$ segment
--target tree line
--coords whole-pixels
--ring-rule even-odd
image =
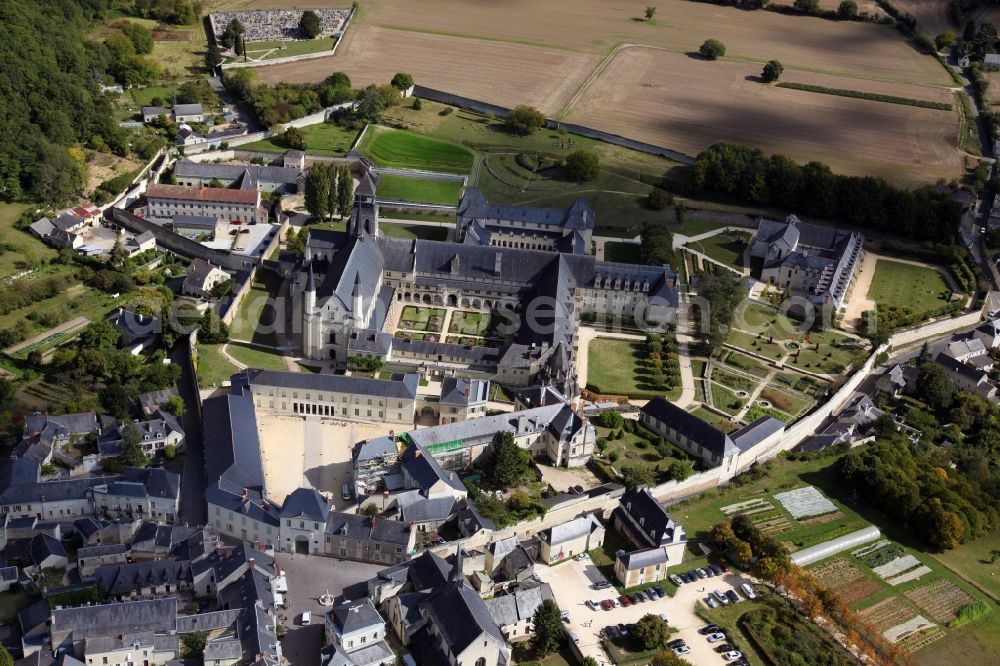
[[[304,196],[306,208],[311,215],[320,220],[326,219],[336,214],[342,219],[350,214],[352,202],[352,178],[349,168],[345,166],[339,166],[327,163],[316,163],[309,170],[305,181]]]
[[[896,188],[881,178],[837,175],[825,164],[815,161],[802,165],[783,155],[775,154],[768,157],[761,150],[721,141],[702,152],[691,170],[691,189],[697,194],[720,196],[735,201],[757,205],[778,207],[815,217],[830,219],[921,240],[950,242],[958,231],[962,207],[947,195],[928,186],[912,191]]]

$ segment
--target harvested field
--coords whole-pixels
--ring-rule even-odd
[[[818,94],[763,85],[756,80],[760,73],[758,64],[733,61],[710,62],[667,51],[644,48],[630,48],[619,52],[574,104],[566,119],[695,155],[716,141],[726,140],[758,147],[768,153],[783,153],[800,162],[818,160],[829,164],[833,170],[845,174],[882,176],[902,186],[932,182],[941,177],[954,179],[964,168],[957,146],[958,113]],[[919,86],[905,86],[913,89],[900,96],[927,96]],[[898,85],[880,88],[888,94],[899,94]],[[850,88],[854,79],[841,86]]]
[[[890,628],[912,619],[914,615],[913,609],[903,602],[896,596],[892,596],[868,608],[859,611],[858,614],[866,621],[873,625],[880,633]]]
[[[835,587],[832,591],[848,606],[868,598],[880,590],[881,588],[879,584],[870,578],[865,577],[855,581]]]
[[[836,587],[847,584],[864,577],[864,573],[855,565],[843,557],[838,557],[818,567],[812,568],[808,570],[809,574],[818,582],[830,588]]]
[[[941,624],[946,624],[955,618],[959,609],[973,601],[972,597],[949,581],[943,579],[939,579],[906,591],[902,593],[915,604],[932,616],[934,620]]]
[[[306,66],[299,62],[258,68],[259,79],[265,83],[319,81],[335,71],[347,71],[356,87],[370,83],[386,84],[397,71],[407,71],[422,85],[505,106],[529,103],[550,115],[561,109],[597,64],[597,55],[502,42],[488,42],[458,37],[430,34],[355,24],[348,32],[336,57],[313,60]],[[422,15],[423,11],[410,14]]]
[[[829,522],[840,518],[844,515],[840,510],[824,515],[798,521],[803,525],[814,525]]]
[[[954,26],[949,18],[948,3],[942,0],[891,0],[897,9],[902,12],[912,14],[916,19],[916,27],[918,31],[932,39],[937,35],[943,32],[949,31],[956,32],[960,37],[961,31]]]

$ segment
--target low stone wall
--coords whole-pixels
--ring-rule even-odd
[[[982,310],[977,310],[961,316],[942,320],[905,330],[897,332],[889,338],[889,345],[896,348],[910,344],[925,339],[942,335],[959,329],[973,327],[981,320],[983,315]]]

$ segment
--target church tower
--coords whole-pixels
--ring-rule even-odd
[[[310,262],[304,291],[303,304],[303,355],[310,358],[314,358],[317,351],[318,336],[320,335],[319,328],[320,314],[317,310],[316,303],[316,289],[312,263]]]
[[[376,200],[376,185],[372,178],[370,173],[366,171],[362,177],[354,193],[354,201],[348,225],[348,230],[351,236],[356,237],[370,236],[375,238],[378,234],[378,206]]]

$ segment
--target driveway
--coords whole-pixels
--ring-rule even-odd
[[[579,637],[582,655],[594,657],[600,665],[612,663],[600,645],[600,632],[605,627],[617,623],[633,624],[646,614],[666,614],[670,625],[679,631],[671,637],[684,639],[692,651],[683,658],[696,666],[720,666],[726,663],[713,649],[718,644],[711,644],[697,631],[707,623],[695,614],[696,603],[713,590],[720,589],[724,591],[737,587],[745,580],[732,573],[681,586],[674,597],[666,597],[608,611],[593,611],[584,604],[587,599],[602,600],[619,596],[613,587],[596,592],[591,584],[604,578],[588,558],[583,561],[574,560],[552,567],[537,565],[536,570],[541,580],[549,584],[560,608],[569,611],[569,629]],[[676,569],[683,572],[689,570],[682,565]]]
[[[362,586],[385,566],[316,556],[295,555],[287,553],[276,553],[276,560],[285,574],[289,590],[284,596],[287,609],[279,610],[279,621],[286,631],[281,641],[283,654],[291,666],[319,666],[320,648],[324,645],[324,615],[330,609],[320,605],[318,599],[326,590],[336,598],[346,595],[357,599]],[[304,611],[312,612],[312,621],[310,625],[301,625],[301,616]]]

